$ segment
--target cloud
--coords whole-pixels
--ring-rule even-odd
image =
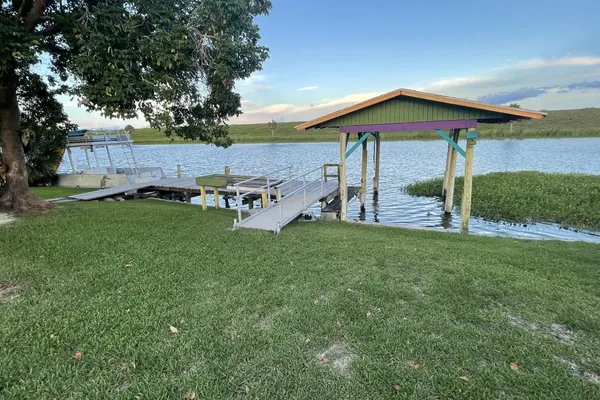
[[[273,86],[268,84],[268,79],[266,75],[260,74],[252,74],[251,76],[243,80],[237,82],[240,87],[240,92],[243,94],[255,92],[268,92],[273,90]]]
[[[446,78],[437,80],[424,86],[424,90],[464,97],[476,98],[491,92],[507,92],[526,87],[542,87],[564,85],[577,79],[584,80],[600,80],[600,57],[564,57],[552,59],[542,59],[538,58],[529,60],[521,61],[491,69],[475,76]]]
[[[573,83],[568,85],[564,87],[561,87],[558,93],[564,93],[575,90],[599,89],[600,89],[600,81],[589,81],[591,82],[586,81],[586,82]]]
[[[433,82],[430,86],[430,88],[434,88],[449,89],[456,88],[489,86],[491,84],[497,82],[497,78],[489,76],[474,76],[472,77],[467,77],[447,78],[438,80]]]
[[[261,123],[273,119],[291,121],[306,121],[317,117],[377,96],[382,93],[377,92],[375,93],[366,93],[354,94],[335,99],[325,99],[309,105],[297,105],[286,103],[274,104],[259,108],[246,111],[240,116],[230,121],[235,124],[256,123]]]
[[[550,59],[544,59],[538,58],[518,63],[513,66],[509,66],[504,68],[525,69],[535,69],[553,67],[566,67],[589,66],[595,66],[600,65],[600,57],[562,57],[564,58]]]
[[[542,96],[546,94],[551,94],[556,95],[573,92],[579,92],[589,90],[596,90],[600,89],[600,81],[585,81],[583,82],[577,82],[559,86],[543,87],[536,88],[530,87],[520,88],[512,91],[493,93],[478,97],[477,100],[483,102],[493,104],[504,104],[529,99]],[[598,98],[600,99],[600,93],[597,93]]]
[[[316,86],[306,86],[308,87],[304,87],[296,89],[296,90],[300,92],[307,91],[313,91],[318,89],[318,87]]]
[[[477,101],[483,102],[491,104],[503,104],[523,100],[529,98],[536,97],[546,93],[548,88],[521,88],[510,92],[503,92],[488,94],[477,98]]]

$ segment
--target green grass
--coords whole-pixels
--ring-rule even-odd
[[[600,108],[586,108],[588,109],[548,111],[548,115],[544,120],[528,121],[514,124],[512,134],[509,124],[491,125],[481,124],[478,130],[480,138],[487,139],[512,138],[585,137],[600,137]],[[301,122],[279,123],[275,137],[273,137],[266,124],[236,125],[230,126],[230,134],[235,143],[302,142],[312,142],[335,141],[339,140],[339,134],[337,129],[328,129],[299,132],[293,128]],[[132,136],[136,144],[198,143],[191,141],[185,141],[180,138],[166,138],[164,134],[158,130],[145,128],[136,130]],[[382,140],[415,140],[440,139],[434,132],[406,132],[404,133],[381,133]]]
[[[574,363],[580,374],[600,372],[600,268],[600,246],[585,243],[524,241],[324,222],[290,224],[279,236],[248,230],[230,231],[234,213],[226,210],[203,212],[196,206],[147,200],[109,203],[71,203],[42,216],[28,218],[0,227],[0,281],[16,284],[19,297],[0,303],[0,398],[5,399],[100,399],[109,398],[179,399],[192,390],[198,399],[271,398],[327,399],[442,398],[600,399],[600,386],[575,375],[561,359]],[[565,324],[575,335],[571,345],[552,337],[552,324]],[[327,365],[316,358],[332,346],[350,363],[344,370],[336,355],[327,354]],[[520,366],[518,372],[510,369],[513,362]],[[169,332],[173,325],[180,333]]]
[[[30,187],[31,191],[40,198],[47,199],[51,199],[65,197],[72,195],[90,192],[94,189],[76,188],[48,187]]]
[[[524,223],[537,222],[554,222],[566,227],[600,230],[600,175],[558,174],[525,171],[517,172],[493,173],[474,177],[471,214],[491,220],[500,220]],[[410,184],[406,189],[409,194],[419,196],[440,197],[443,179],[439,178]],[[463,177],[457,177],[454,198],[455,205],[460,205],[463,187]]]

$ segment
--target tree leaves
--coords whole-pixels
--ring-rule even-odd
[[[0,78],[4,79],[12,73],[28,71],[42,53],[47,67],[68,85],[62,88],[67,95],[88,99],[84,106],[89,110],[99,111],[109,118],[135,118],[143,115],[153,127],[162,128],[167,136],[175,134],[185,138],[225,146],[232,144],[228,135],[227,120],[241,113],[241,98],[234,90],[235,81],[246,78],[261,68],[268,55],[268,48],[259,45],[260,33],[253,17],[267,14],[271,8],[270,0],[169,0],[131,0],[117,1],[88,2],[84,8],[80,2],[50,3],[39,17],[28,22],[35,25],[29,31],[24,25],[24,19],[16,16],[18,9],[0,13]],[[49,80],[55,84],[54,76]]]

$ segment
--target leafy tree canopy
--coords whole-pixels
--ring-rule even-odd
[[[86,100],[82,103],[89,110],[101,111],[106,117],[135,118],[139,110],[152,126],[164,128],[167,135],[175,133],[187,138],[222,144],[230,144],[225,126],[229,118],[240,114],[240,95],[234,92],[234,81],[246,78],[261,67],[268,55],[268,49],[259,45],[259,29],[253,18],[258,15],[267,14],[271,7],[270,0],[1,0],[0,25],[0,76],[10,75],[14,71],[20,77],[29,72],[32,65],[43,60],[49,64],[50,71],[60,78],[57,83],[51,76],[48,83],[62,92]]]
[[[268,49],[259,44],[259,29],[254,17],[267,14],[272,6],[268,0],[0,0],[0,104],[1,142],[9,185],[22,185],[24,157],[15,145],[15,134],[32,119],[21,120],[17,106],[25,108],[23,87],[34,83],[37,87],[34,93],[43,94],[44,100],[29,102],[41,106],[33,113],[46,114],[60,106],[49,99],[58,93],[81,99],[80,103],[89,111],[99,111],[108,118],[125,118],[144,117],[152,127],[162,128],[168,136],[175,134],[184,137],[224,146],[231,144],[228,134],[227,120],[241,113],[241,97],[235,90],[235,81],[246,78],[261,68],[268,55]],[[68,128],[60,110],[57,125],[62,130]]]

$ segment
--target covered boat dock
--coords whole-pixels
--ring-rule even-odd
[[[440,189],[444,202],[444,211],[448,213],[452,212],[456,171],[456,162],[458,155],[465,157],[464,188],[461,204],[461,232],[468,232],[471,206],[472,181],[474,154],[477,137],[477,127],[479,123],[494,124],[545,118],[545,113],[489,104],[406,89],[399,89],[315,119],[297,126],[297,130],[332,128],[338,128],[340,133],[340,169],[339,173],[340,193],[340,220],[348,221],[348,192],[346,160],[357,149],[362,146],[362,162],[360,196],[361,208],[365,206],[367,185],[367,142],[370,136],[375,140],[375,169],[373,181],[374,196],[378,197],[381,142],[380,132],[434,131],[448,143],[443,185]],[[465,149],[458,144],[462,131],[466,141]],[[348,149],[351,134],[356,134],[357,141]]]

